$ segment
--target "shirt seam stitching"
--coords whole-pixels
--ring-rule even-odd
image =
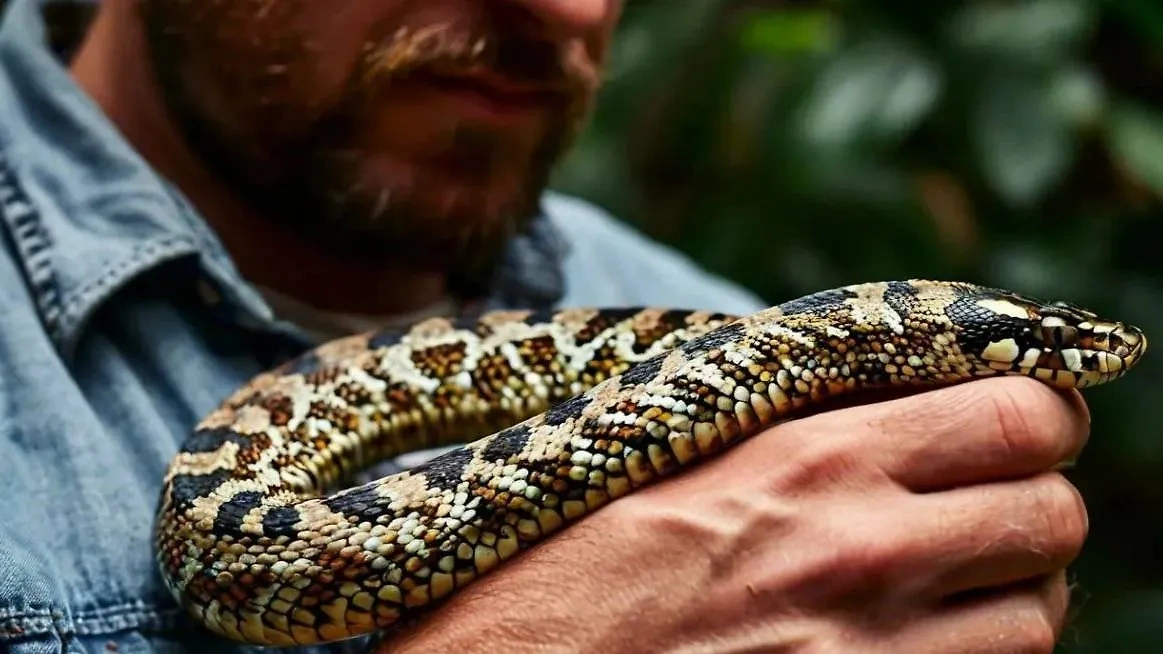
[[[128,256],[106,263],[92,280],[67,293],[62,292],[52,260],[54,244],[44,228],[37,209],[21,186],[6,152],[0,147],[0,219],[6,227],[25,274],[26,285],[33,297],[39,314],[51,338],[59,349],[67,355],[76,339],[78,327],[95,308],[93,297],[131,276],[134,270],[147,260],[156,263],[171,255],[197,252],[197,246],[192,237],[184,234],[173,234],[134,244]]]
[[[117,605],[74,612],[70,615],[62,610],[50,607],[25,609],[10,611],[0,608],[0,643],[51,634],[68,637],[73,635],[91,636],[134,628],[150,628],[159,629],[175,625],[182,615],[179,609],[152,608],[139,600]]]
[[[34,297],[40,316],[50,331],[55,330],[61,315],[60,288],[53,269],[50,255],[52,244],[38,218],[36,210],[20,185],[5,153],[0,150],[0,217],[6,226],[25,273],[27,286]]]
[[[98,275],[89,282],[70,292],[62,302],[56,327],[52,332],[52,337],[63,350],[70,350],[77,335],[78,330],[85,320],[97,307],[93,300],[98,295],[129,279],[143,263],[158,264],[171,255],[187,254],[197,251],[192,239],[184,235],[169,235],[134,245],[128,256],[106,264]]]

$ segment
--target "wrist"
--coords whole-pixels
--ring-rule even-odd
[[[692,605],[687,596],[698,592],[703,580],[697,573],[685,579],[682,571],[696,564],[699,557],[685,537],[661,539],[662,534],[644,533],[635,527],[634,516],[651,509],[643,497],[621,499],[616,510],[603,510],[570,527],[492,573],[485,575],[435,609],[423,622],[389,639],[392,645],[381,650],[397,653],[455,651],[558,652],[600,651],[604,654],[634,653],[659,648],[658,635],[675,630],[669,623],[683,623],[683,608]]]

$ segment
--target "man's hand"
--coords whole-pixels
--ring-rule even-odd
[[[1085,508],[1077,492],[1054,468],[1078,455],[1088,435],[1089,417],[1078,395],[1066,396],[1030,379],[1006,378],[971,383],[871,405],[839,409],[778,426],[685,473],[624,497],[461,591],[418,628],[393,641],[392,651],[507,652],[878,652],[907,653],[1051,652],[1064,620],[1069,598],[1063,570],[1080,550],[1088,529]]]

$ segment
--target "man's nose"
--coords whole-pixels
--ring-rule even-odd
[[[548,31],[559,38],[566,37],[588,36],[610,24],[615,18],[615,13],[619,10],[622,0],[502,0],[502,4],[508,4],[525,13],[536,22],[541,30]]]

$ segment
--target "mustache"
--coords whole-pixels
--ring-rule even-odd
[[[361,85],[370,91],[411,75],[429,75],[449,77],[482,77],[516,88],[565,96],[575,99],[590,96],[600,84],[599,67],[591,60],[582,43],[561,43],[534,39],[493,30],[483,32],[464,29],[450,24],[437,24],[413,30],[403,27],[384,39],[367,43],[364,48]]]

